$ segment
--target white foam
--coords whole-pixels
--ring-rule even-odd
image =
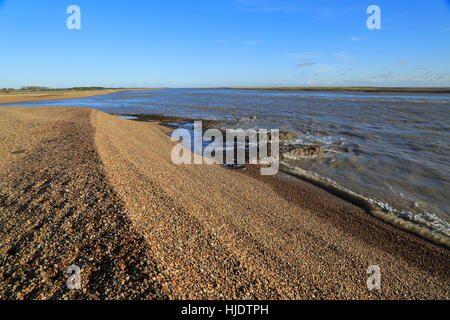
[[[311,171],[305,170],[296,166],[291,165],[283,161],[280,161],[280,165],[286,166],[288,168],[297,172],[301,175],[310,175],[322,180],[326,181],[335,187],[351,195],[360,197],[382,209],[383,211],[401,219],[406,220],[435,232],[442,234],[450,238],[450,224],[432,213],[428,212],[414,213],[409,211],[396,209],[392,206],[389,203],[365,196],[351,190],[341,185],[334,180]]]

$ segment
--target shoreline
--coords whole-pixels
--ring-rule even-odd
[[[301,171],[283,166],[279,170],[312,184],[357,206],[366,211],[366,213],[398,229],[409,233],[415,236],[447,249],[450,249],[450,238],[442,230],[434,229],[430,226],[410,218],[403,218],[398,215],[399,210],[393,209],[395,213],[386,211],[377,201],[363,196],[336,183],[331,182],[319,175]]]
[[[376,200],[365,197],[343,186],[331,181],[320,175],[289,167],[280,163],[279,171],[318,187],[364,210],[367,214],[372,216],[403,231],[410,233],[415,236],[447,249],[450,249],[450,239],[444,231],[432,225],[426,221],[416,221],[408,216],[408,218],[400,216],[394,205],[393,212],[386,211]],[[172,130],[177,128],[182,125],[196,121],[204,121],[203,132],[210,128],[217,129],[222,129],[218,125],[228,123],[215,121],[180,117],[166,116],[158,114],[153,115],[139,114],[121,114],[115,116],[121,116],[132,117],[128,120],[143,122],[155,122]],[[248,165],[243,166],[248,168]]]
[[[281,165],[280,171],[312,184],[329,192],[364,209],[367,213],[395,227],[438,245],[448,249],[450,248],[450,238],[442,233],[441,231],[437,232],[427,225],[422,225],[422,222],[406,219],[385,211],[375,200],[367,198],[347,189],[341,185],[337,185],[318,175],[303,172]],[[177,124],[183,124],[190,123],[194,121],[203,121],[204,125],[202,129],[217,128],[218,121],[180,117],[165,116],[160,114],[118,114],[115,116],[122,116],[131,117],[133,121],[148,122],[155,122],[171,129],[177,128]],[[351,90],[380,90],[384,89],[393,90],[408,90],[412,89],[423,90],[446,90],[446,88],[389,88],[367,87],[266,87],[254,87],[249,88],[228,88],[226,89],[259,90],[306,90],[319,91],[342,90],[346,91]],[[51,100],[78,98],[112,93],[116,92],[136,90],[158,90],[157,88],[149,89],[144,88],[142,89],[113,89],[86,91],[71,93],[61,96],[54,96]],[[43,97],[29,97],[30,101],[39,100],[49,100],[48,96]],[[0,103],[4,103],[1,96],[0,97]]]
[[[4,140],[0,142],[0,174],[1,178],[0,211],[1,236],[0,251],[0,296],[4,298],[107,299],[355,299],[449,299],[450,251],[395,228],[369,215],[359,208],[313,185],[289,176],[260,177],[256,168],[240,171],[227,170],[219,166],[176,166],[171,163],[170,152],[173,144],[168,137],[169,129],[150,122],[129,121],[94,110],[81,108],[0,107],[0,120]],[[64,289],[65,270],[71,263],[83,266],[83,290],[75,293]],[[374,264],[379,265],[383,275],[383,290],[369,292],[366,287],[367,267]]]
[[[12,94],[6,94],[0,92],[0,104],[6,104],[24,102],[40,101],[51,100],[58,100],[73,99],[82,98],[100,95],[104,95],[118,92],[131,91],[159,90],[157,89],[103,89],[101,90],[84,90],[80,91],[74,90],[64,90],[60,91],[56,90],[54,91],[50,90],[48,91],[24,92],[17,91]]]

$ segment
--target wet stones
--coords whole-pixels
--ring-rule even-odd
[[[283,158],[302,157],[320,156],[324,155],[324,152],[322,146],[316,145],[312,145],[310,146],[306,146],[296,149],[290,151],[283,154],[282,156]]]
[[[295,138],[296,136],[297,135],[293,132],[280,132],[279,135],[279,139],[282,140],[291,140]]]
[[[222,166],[225,167],[223,168],[230,170],[245,171],[248,169],[244,166],[246,165],[232,164],[227,164]]]

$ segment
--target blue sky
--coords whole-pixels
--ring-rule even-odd
[[[407,2],[398,0],[314,0],[134,0],[126,1],[86,0],[0,0],[0,87],[18,87],[29,85],[57,87],[81,86],[142,87],[175,87],[291,85],[365,85],[388,86],[450,86],[450,0],[412,0]],[[374,4],[381,8],[382,30],[370,30],[366,27],[367,7]],[[81,8],[81,30],[70,30],[66,28],[67,7],[74,4]]]

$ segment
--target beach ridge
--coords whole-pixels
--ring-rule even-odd
[[[204,299],[448,299],[450,272],[447,267],[450,261],[449,251],[394,228],[368,215],[361,209],[305,182],[287,177],[260,178],[252,168],[243,173],[226,170],[219,166],[176,166],[171,162],[170,151],[173,145],[168,136],[168,129],[152,123],[130,121],[95,110],[78,108],[16,108],[0,107],[2,138],[0,142],[1,205],[0,209],[1,239],[0,296],[16,299],[27,298],[71,298]],[[82,271],[82,291],[72,292],[64,287],[67,266],[78,263]],[[367,267],[378,264],[383,274],[383,290],[370,291],[366,287]]]
[[[130,88],[128,89],[109,89],[87,90],[73,90],[69,89],[65,90],[55,90],[33,91],[26,91],[15,90],[11,92],[7,93],[0,91],[0,104],[7,104],[23,102],[42,101],[52,100],[73,99],[90,97],[99,95],[103,95],[120,92],[129,91],[156,90],[157,89],[146,89]]]

